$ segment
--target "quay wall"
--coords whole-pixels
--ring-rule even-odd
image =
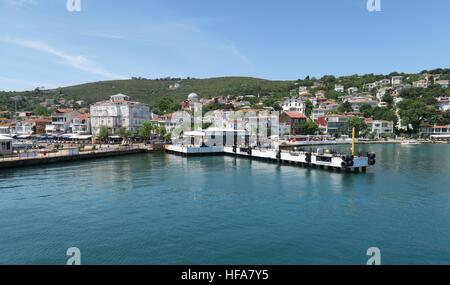
[[[31,166],[37,165],[57,163],[73,161],[93,159],[103,158],[117,156],[132,154],[143,153],[149,150],[143,149],[132,149],[130,150],[123,150],[104,152],[87,153],[83,154],[62,156],[46,157],[31,158],[12,160],[8,160],[0,161],[0,169]]]

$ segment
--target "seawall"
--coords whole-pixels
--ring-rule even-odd
[[[10,168],[31,166],[57,163],[75,161],[84,160],[95,159],[118,156],[141,153],[149,151],[145,149],[133,149],[131,150],[123,150],[104,152],[97,152],[83,153],[76,155],[59,156],[49,157],[44,157],[30,158],[10,160],[0,160],[0,169]]]

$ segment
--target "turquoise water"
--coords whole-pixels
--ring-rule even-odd
[[[80,247],[82,264],[365,264],[368,258],[365,253],[369,247],[380,247],[383,264],[450,264],[450,145],[401,146],[397,145],[371,145],[364,148],[377,153],[377,165],[364,174],[348,174],[301,168],[229,157],[218,157],[185,158],[161,153],[136,155],[93,161],[78,162],[0,171],[0,264],[65,264],[67,247]]]

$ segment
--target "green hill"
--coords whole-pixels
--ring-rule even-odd
[[[202,98],[211,98],[216,96],[237,95],[235,96],[244,95],[286,95],[291,90],[295,88],[295,81],[273,81],[247,77],[223,77],[219,78],[199,79],[162,79],[156,80],[138,79],[111,81],[103,81],[49,90],[38,91],[40,90],[21,92],[0,92],[0,109],[10,109],[13,105],[10,98],[16,96],[21,96],[27,98],[19,106],[21,109],[28,108],[32,109],[35,104],[51,98],[55,99],[64,98],[67,100],[83,100],[90,104],[99,101],[108,99],[112,94],[123,93],[128,95],[134,100],[146,103],[152,106],[158,99],[164,97],[171,98],[178,103],[185,99],[189,93],[195,92]],[[180,84],[178,88],[170,88],[170,85]]]

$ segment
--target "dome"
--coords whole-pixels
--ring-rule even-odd
[[[199,100],[197,99],[199,98],[198,94],[194,93],[192,93],[188,95],[188,100],[193,101]]]

